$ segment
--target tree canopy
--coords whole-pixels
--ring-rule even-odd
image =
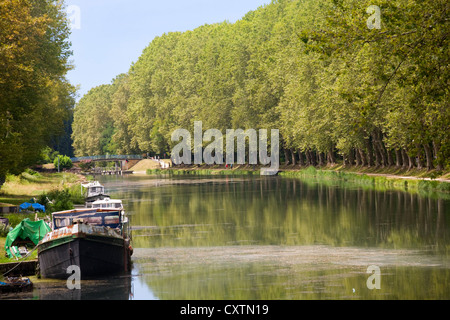
[[[68,40],[69,28],[62,1],[40,0],[0,0],[0,161],[0,186],[7,173],[16,174],[21,173],[26,167],[36,163],[40,156],[43,148],[48,145],[65,131],[65,121],[69,121],[74,103],[74,89],[65,78],[67,71],[71,68],[68,60],[71,54],[70,47]]]
[[[79,156],[106,153],[169,153],[174,144],[170,136],[175,129],[183,128],[192,131],[195,121],[203,121],[203,129],[280,129],[282,155],[287,164],[322,165],[342,160],[347,165],[421,167],[441,169],[450,164],[450,129],[449,86],[448,1],[440,0],[362,0],[276,0],[251,12],[235,23],[225,22],[201,26],[192,31],[166,33],[154,39],[126,74],[120,75],[109,84],[92,89],[77,105],[74,118],[73,133],[75,153]],[[380,9],[378,17],[373,18],[374,6]]]

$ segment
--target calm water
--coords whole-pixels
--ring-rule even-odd
[[[343,185],[337,182],[323,182],[275,177],[205,177],[197,178],[175,177],[126,176],[100,178],[113,198],[123,199],[133,227],[134,268],[131,276],[82,283],[82,290],[68,292],[64,282],[44,281],[37,284],[33,294],[33,299],[84,299],[183,300],[233,300],[342,299],[450,299],[450,293],[450,199],[396,191],[387,191]],[[369,266],[378,266],[380,274],[367,273]],[[378,284],[380,289],[368,289],[367,280],[372,284]]]

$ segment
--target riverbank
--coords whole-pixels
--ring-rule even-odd
[[[317,169],[313,167],[299,170],[288,170],[280,172],[280,175],[288,177],[298,177],[315,178],[321,180],[337,180],[356,185],[369,186],[378,189],[388,189],[406,191],[431,192],[436,192],[450,194],[450,180],[446,178],[440,178],[426,177],[423,172],[407,172],[408,175],[399,175],[386,172],[387,173],[377,172],[354,171],[350,168],[325,169]]]
[[[410,191],[414,190],[450,193],[450,172],[442,172],[421,170],[415,169],[411,170],[407,170],[399,168],[386,168],[346,167],[340,166],[315,168],[311,166],[307,167],[293,166],[280,166],[278,176],[293,177],[315,178],[322,180],[338,180],[361,185],[370,185],[378,187]],[[185,165],[166,169],[149,169],[145,172],[149,175],[165,174],[174,175],[253,175],[260,176],[262,167],[246,165],[229,168],[222,166],[217,166],[198,165],[186,166]]]
[[[57,190],[68,190],[73,201],[78,199],[80,192],[80,183],[86,181],[86,177],[75,173],[63,172],[59,173],[41,172],[37,172],[32,170],[28,170],[17,176],[11,175],[7,177],[6,181],[0,188],[0,207],[7,207],[15,210],[20,203],[29,202],[33,198],[37,198],[41,195]],[[34,219],[34,213],[31,214],[17,213],[12,212],[2,215],[10,220],[10,226],[14,227],[21,221],[26,218]],[[6,238],[6,234],[0,235],[0,264],[5,263],[16,263],[15,261],[5,257],[5,252],[4,247]],[[37,255],[35,252],[26,259],[27,261],[36,259]],[[39,218],[45,217],[49,213],[40,213]]]
[[[36,275],[37,271],[38,260],[36,259],[32,259],[34,260],[30,260],[24,261],[19,264],[19,261],[13,262],[0,263],[0,273],[1,275],[5,274],[10,277],[15,277],[22,276],[27,277]]]
[[[0,203],[14,205],[18,205],[42,194],[47,193],[53,190],[73,189],[78,186],[83,182],[86,181],[86,177],[80,174],[64,172],[58,173],[40,172],[36,172],[32,170],[28,170],[17,176],[9,175],[6,180],[6,181],[0,188]]]

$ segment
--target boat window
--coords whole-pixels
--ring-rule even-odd
[[[55,224],[56,228],[62,228],[70,225],[71,223],[71,219],[69,218],[55,218]]]
[[[100,217],[87,217],[89,218],[85,218],[84,220],[87,224],[94,225],[101,225],[102,223],[102,218]]]
[[[116,203],[115,206],[115,208],[121,208],[121,204],[120,203]]]
[[[84,223],[91,225],[98,226],[107,226],[111,228],[116,228],[120,226],[120,210],[107,210],[103,211],[101,210],[97,211],[99,209],[92,209],[96,211],[91,212],[74,212],[66,213],[65,216],[53,216],[54,228],[57,229],[65,227],[72,225],[75,220]]]
[[[105,222],[106,225],[110,225],[115,224],[113,225],[119,224],[119,216],[107,216],[104,218]]]

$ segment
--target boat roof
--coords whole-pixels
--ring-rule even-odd
[[[115,209],[101,208],[84,208],[82,209],[76,209],[64,211],[56,212],[52,213],[52,216],[74,216],[86,214],[91,214],[103,212],[119,212]]]
[[[92,204],[96,204],[113,203],[120,203],[121,205],[122,201],[123,200],[115,199],[105,198],[102,200],[97,200],[92,203]]]
[[[94,182],[82,183],[81,185],[86,188],[93,187],[103,187],[103,185],[102,185],[97,181],[92,181]]]
[[[111,209],[95,208],[93,209],[78,209],[58,212],[52,213],[52,221],[53,225],[52,230],[55,230],[63,228],[73,224],[77,219],[80,221],[85,221],[88,223],[92,223],[99,226],[107,226],[111,228],[116,228],[120,226],[120,219],[121,209]],[[112,218],[118,220],[115,222],[106,222]]]

